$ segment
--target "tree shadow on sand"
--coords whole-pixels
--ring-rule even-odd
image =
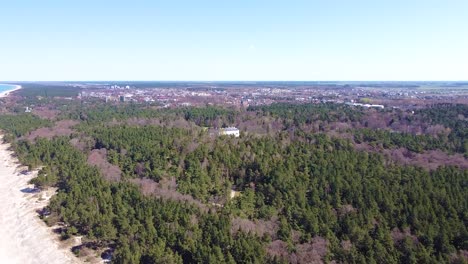
[[[27,187],[28,188],[24,188],[20,190],[21,192],[30,194],[35,193],[39,193],[40,191],[40,189],[39,188],[35,188]]]

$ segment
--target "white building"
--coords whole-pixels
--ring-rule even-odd
[[[368,104],[356,103],[352,103],[353,102],[349,103],[345,103],[348,105],[353,106],[359,106],[367,108],[377,108],[384,109],[384,105]]]
[[[238,128],[234,127],[228,127],[226,128],[221,128],[219,131],[219,135],[232,135],[236,137],[238,137],[240,136],[240,132]]]

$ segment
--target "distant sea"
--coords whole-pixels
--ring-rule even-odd
[[[15,88],[15,85],[0,84],[0,93],[5,91],[10,90]]]

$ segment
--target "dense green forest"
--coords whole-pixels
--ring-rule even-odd
[[[67,84],[53,86],[45,84],[29,83],[21,83],[22,89],[17,92],[17,94],[23,97],[27,100],[37,97],[41,97],[45,98],[52,97],[76,97],[79,93],[79,89],[76,87],[67,85]]]
[[[465,263],[461,255],[468,250],[468,169],[442,165],[434,170],[388,162],[382,154],[355,150],[354,143],[380,144],[384,148],[403,147],[414,152],[438,149],[463,153],[467,129],[465,118],[468,114],[465,106],[439,105],[420,110],[407,118],[405,122],[435,124],[450,128],[447,138],[358,127],[347,129],[354,137],[350,139],[331,136],[325,131],[311,133],[301,129],[318,121],[364,123],[367,111],[334,104],[305,105],[275,104],[270,106],[251,107],[245,112],[215,107],[168,109],[154,109],[140,105],[112,106],[80,106],[63,113],[60,118],[69,118],[82,121],[71,136],[29,141],[20,137],[35,129],[52,123],[29,115],[0,116],[0,128],[7,132],[21,162],[33,168],[42,167],[33,183],[40,189],[55,185],[59,190],[41,216],[48,224],[67,223],[61,235],[64,240],[72,235],[84,235],[89,243],[98,248],[112,248],[114,263],[276,263],[315,261],[349,263]],[[284,127],[275,133],[260,135],[246,133],[239,138],[212,135],[201,127],[219,124],[230,125],[252,118],[252,112],[259,118],[271,116],[280,120]],[[107,181],[100,168],[89,165],[87,158],[91,151],[106,149],[106,160],[121,171],[120,181]],[[132,118],[155,118],[168,121],[182,119],[194,125],[190,127],[170,127],[162,125],[117,123]],[[78,149],[71,143],[85,139],[92,143],[89,149]],[[143,188],[155,186],[158,196],[143,192]],[[380,114],[403,115],[399,112],[376,112]],[[231,199],[232,189],[241,194]],[[162,185],[176,182],[162,191]]]
[[[304,123],[309,124],[317,120],[326,121],[333,121],[352,122],[360,120],[362,113],[359,109],[349,107],[345,105],[340,105],[332,103],[318,104],[298,104],[277,103],[267,106],[251,106],[246,110],[260,112],[264,114],[268,114],[273,116],[280,117],[286,120],[291,120],[296,124]]]
[[[408,133],[404,133],[396,132],[385,130],[363,129],[358,129],[353,131],[354,140],[358,143],[365,142],[373,144],[381,144],[383,148],[403,147],[411,151],[419,153],[428,150],[442,149],[447,151],[452,150],[457,150],[456,148],[451,146],[447,144],[446,140],[426,135],[415,135]]]
[[[110,243],[115,246],[114,263],[194,263],[220,263],[227,262],[234,263],[236,258],[245,262],[261,262],[264,255],[260,239],[252,235],[240,233],[234,238],[229,234],[229,218],[225,211],[201,213],[199,209],[184,203],[144,197],[134,185],[125,182],[110,184],[102,178],[96,168],[87,165],[85,156],[70,145],[67,138],[58,138],[51,141],[41,140],[32,145],[24,141],[19,142],[17,148],[22,160],[29,165],[40,163],[46,166],[41,171],[39,178],[48,178],[48,183],[59,187],[59,192],[51,201],[48,207],[50,214],[46,219],[49,224],[61,220],[71,225],[61,236],[65,237],[77,234],[85,235],[97,245],[105,245]]]
[[[17,137],[21,137],[35,129],[42,127],[49,126],[51,125],[51,122],[39,118],[31,114],[22,114],[18,115],[0,115],[0,129],[4,131],[8,132],[4,139],[4,140],[9,142],[14,140]]]
[[[427,108],[421,109],[416,112],[416,117],[426,122],[433,124],[440,124],[451,129],[451,131],[448,137],[448,143],[451,144],[456,151],[464,153],[468,158],[468,106],[460,104],[455,105],[449,104],[439,104]]]
[[[221,120],[221,125],[232,123],[238,113],[236,111],[213,106],[209,106],[202,108],[188,107],[173,109],[157,109],[150,107],[132,103],[125,106],[98,104],[91,107],[84,105],[77,107],[63,115],[63,118],[67,118],[80,120],[92,125],[93,124],[115,120],[122,121],[131,118],[146,118],[144,119],[158,118],[164,120],[175,120],[178,118],[182,118],[188,121],[194,122],[197,126],[208,127],[214,126],[217,120]]]

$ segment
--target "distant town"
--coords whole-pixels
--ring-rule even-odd
[[[84,102],[99,101],[110,104],[125,104],[130,103],[145,104],[160,108],[199,107],[210,105],[241,109],[253,106],[269,105],[273,103],[281,103],[314,104],[327,103],[346,104],[353,107],[358,107],[382,109],[388,108],[415,109],[435,104],[445,103],[468,104],[468,82],[139,82],[130,81],[126,82],[38,82],[20,83],[25,88],[35,88],[22,90],[18,95],[34,97],[39,100],[52,97],[56,99],[71,100],[80,100]],[[35,105],[30,105],[24,112],[31,112]]]
[[[435,103],[446,102],[468,104],[468,82],[330,82],[179,82],[130,82],[108,83],[101,82],[93,83],[79,82],[77,83],[45,83],[48,87],[59,86],[74,90],[73,96],[61,96],[65,99],[98,100],[110,103],[124,103],[131,102],[138,103],[157,104],[164,108],[195,106],[215,105],[230,106],[237,108],[245,108],[249,106],[268,105],[276,102],[319,103],[329,102],[361,107],[386,108],[384,107],[408,108]]]

